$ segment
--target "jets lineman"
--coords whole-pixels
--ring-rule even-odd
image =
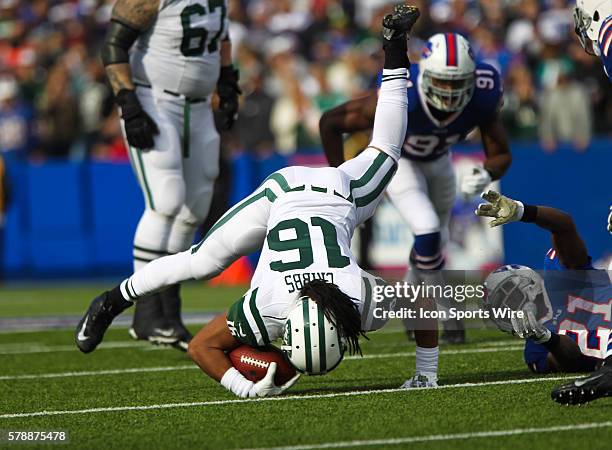
[[[330,370],[340,361],[345,340],[357,352],[360,332],[381,327],[383,322],[374,322],[372,293],[375,285],[382,282],[359,269],[350,250],[350,241],[356,227],[372,216],[397,168],[408,119],[405,90],[408,66],[406,34],[418,18],[418,9],[401,4],[384,21],[385,65],[371,143],[360,155],[336,168],[288,167],[270,175],[254,193],[228,211],[211,229],[204,240],[187,251],[154,260],[113,289],[94,299],[76,329],[76,345],[86,354],[96,348],[114,317],[144,296],[170,285],[192,278],[208,279],[221,272],[240,256],[262,248],[262,254],[249,291],[225,314],[216,318],[195,337],[189,346],[189,354],[205,372],[235,394],[245,397],[279,394],[291,384],[279,387],[274,386],[270,375],[254,385],[233,368],[225,352],[243,343],[262,346],[284,335],[284,347],[295,367],[307,373],[320,374]],[[271,364],[268,375],[276,369]]]
[[[228,38],[227,2],[223,0],[118,0],[114,7],[102,53],[103,62],[121,113],[121,121],[134,171],[143,192],[146,206],[135,233],[133,253],[135,271],[158,257],[183,251],[192,245],[196,227],[205,220],[210,206],[214,182],[218,174],[219,138],[213,119],[211,100],[216,87],[220,100],[220,110],[224,118],[223,126],[229,128],[234,122],[238,106],[238,74],[231,64],[231,44]],[[130,333],[134,338],[174,345],[185,350],[191,336],[181,321],[179,286],[174,285],[138,303]]]

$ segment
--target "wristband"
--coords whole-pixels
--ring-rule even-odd
[[[522,216],[520,220],[523,222],[527,222],[530,223],[534,222],[537,218],[538,210],[537,206],[531,205],[524,205],[524,211]]]

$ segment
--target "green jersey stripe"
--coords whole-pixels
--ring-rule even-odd
[[[305,327],[304,331],[306,364],[306,372],[312,372],[312,357],[311,336],[310,327],[311,329],[310,321],[309,304],[309,300],[303,300],[303,314]]]
[[[324,373],[326,370],[326,356],[325,333],[325,327],[324,314],[322,308],[318,308],[318,323],[319,345],[319,353],[320,365],[319,369],[320,373]]]
[[[245,314],[244,311],[244,297],[243,297],[231,306],[227,314],[227,321],[232,322],[234,330],[230,325],[230,330],[233,336],[241,342],[253,346],[257,346],[257,341]]]
[[[152,196],[147,179],[141,153],[139,150],[134,148],[130,146],[130,148],[137,156],[138,163],[139,165],[143,183],[143,185],[146,195],[146,199],[148,199],[148,203],[150,208],[155,211],[155,208]]]
[[[273,202],[275,201],[277,197],[271,189],[266,188],[261,191],[248,197],[222,216],[211,228],[202,240],[195,246],[191,250],[192,254],[198,251],[201,246],[210,235],[229,221],[239,212],[246,207],[265,197],[268,201]]]
[[[311,190],[315,192],[326,193],[327,193],[327,188],[323,187],[315,186],[316,185],[311,185]]]
[[[388,185],[396,171],[397,166],[395,163],[388,171],[382,179],[376,188],[368,194],[364,196],[355,199],[355,203],[357,207],[362,207],[366,206],[375,200],[381,195]]]
[[[258,288],[255,288],[252,292],[250,297],[249,304],[250,310],[255,320],[258,329],[262,337],[263,345],[269,345],[270,341],[268,333],[262,318],[256,305],[256,299]]]
[[[281,174],[277,173],[274,173],[269,176],[266,179],[262,185],[266,183],[268,180],[272,180],[276,182],[281,188],[284,192],[289,192],[291,189],[286,179]]]
[[[348,200],[353,202],[353,191],[357,189],[366,185],[373,179],[377,172],[383,164],[389,157],[389,156],[384,153],[380,152],[373,162],[364,174],[359,179],[355,180],[351,180],[350,185],[350,194]]]
[[[191,106],[189,101],[185,101],[183,113],[183,158],[189,158],[190,154],[190,118]]]

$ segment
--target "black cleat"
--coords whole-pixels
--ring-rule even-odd
[[[184,324],[181,317],[181,305],[182,303],[180,291],[180,285],[177,284],[170,286],[159,293],[161,306],[163,312],[163,316],[168,327],[173,329],[178,337],[177,341],[171,345],[180,351],[187,351],[188,345],[193,336],[191,334],[187,329]]]
[[[587,377],[578,379],[555,388],[551,393],[551,398],[556,402],[567,405],[580,405],[604,397],[612,396],[612,365],[605,365]]]
[[[449,345],[458,345],[466,343],[466,339],[465,330],[444,330],[440,338],[442,343]]]
[[[179,350],[186,352],[188,348],[189,343],[193,337],[192,335],[182,322],[174,324],[171,325],[175,331],[178,337],[178,340],[172,344],[173,347]]]
[[[172,327],[161,327],[153,326],[146,330],[138,329],[131,327],[128,331],[129,335],[136,340],[144,340],[156,345],[175,345],[179,339],[177,332]]]
[[[108,291],[93,299],[87,311],[77,326],[75,333],[75,342],[80,351],[84,353],[90,353],[98,346],[103,339],[104,334],[112,322],[114,318],[127,308],[133,304],[124,300],[112,302]]]
[[[461,320],[454,319],[450,319],[443,322],[443,331],[440,339],[444,343],[450,345],[455,345],[464,344],[466,341],[466,334],[464,325]]]
[[[383,38],[389,41],[404,39],[407,39],[408,34],[420,16],[418,7],[401,4],[395,6],[393,13],[385,16],[383,20]]]
[[[178,341],[179,337],[177,333],[164,317],[161,294],[157,293],[139,299],[136,303],[132,325],[128,332],[133,339],[147,341],[155,345],[173,345]]]

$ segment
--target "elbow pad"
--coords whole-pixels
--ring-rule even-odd
[[[103,63],[105,67],[112,64],[120,64],[129,62],[129,50],[140,34],[140,31],[114,19],[112,19],[109,26],[101,53]]]

